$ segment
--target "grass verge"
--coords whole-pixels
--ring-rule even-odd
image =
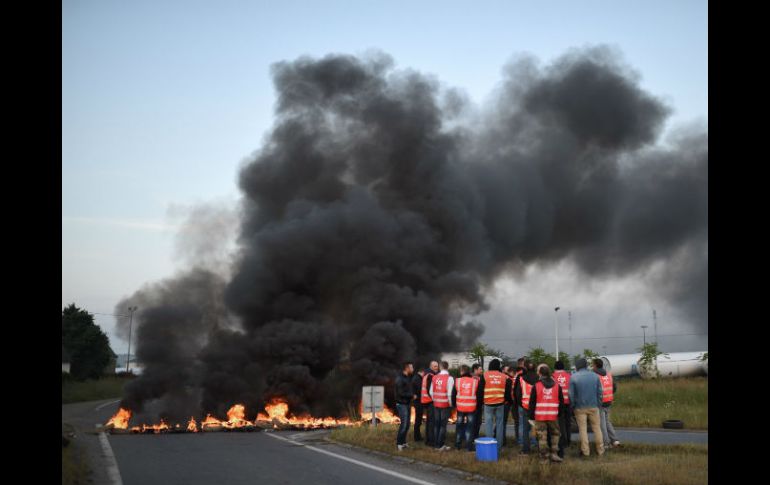
[[[110,376],[95,380],[88,380],[80,382],[71,380],[62,382],[62,404],[122,397],[124,385],[130,381],[126,378]]]
[[[596,457],[592,446],[592,455],[587,461],[577,457],[579,451],[574,441],[562,464],[540,465],[537,455],[519,457],[517,446],[504,448],[498,462],[477,462],[474,453],[459,451],[438,452],[420,443],[410,443],[410,448],[402,452],[396,451],[395,440],[397,425],[381,425],[374,429],[363,427],[336,429],[331,434],[331,439],[390,454],[450,467],[516,484],[539,485],[616,485],[644,485],[653,483],[660,485],[691,485],[708,483],[708,447],[704,445],[650,445],[632,444],[610,450],[601,458]],[[447,433],[447,444],[453,444],[454,433]]]
[[[615,395],[615,400],[612,406],[611,420],[615,427],[660,427],[663,421],[673,419],[683,420],[685,429],[708,429],[708,379],[704,377],[694,377],[690,378],[660,379],[653,380],[627,379],[618,381],[618,391]]]
[[[68,446],[62,446],[62,485],[80,485],[89,483],[89,469],[83,451],[76,446],[74,442],[70,440]],[[73,429],[70,425],[63,424],[63,431]]]

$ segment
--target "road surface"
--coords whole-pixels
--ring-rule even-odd
[[[154,485],[255,484],[259,483],[286,484],[378,485],[414,483],[429,484],[468,484],[467,479],[428,464],[408,464],[330,443],[323,438],[329,431],[296,432],[292,431],[273,432],[172,434],[156,435],[108,435],[96,433],[95,425],[105,423],[117,410],[118,400],[62,405],[62,421],[73,425],[79,430],[75,442],[89,454],[95,484]],[[620,441],[664,444],[681,443],[708,443],[708,432],[700,432],[617,429]],[[508,433],[512,440],[514,426],[508,426]]]

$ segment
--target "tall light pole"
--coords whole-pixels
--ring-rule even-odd
[[[129,373],[130,371],[130,351],[131,343],[132,325],[132,321],[133,313],[139,308],[135,306],[128,308],[130,320],[129,332],[128,345],[128,350],[126,368],[126,372]]]
[[[657,343],[657,318],[656,311],[654,308],[652,314],[653,312],[654,329],[654,333],[655,343]]]
[[[641,325],[641,327],[643,330],[643,342],[645,346],[646,344],[646,333],[645,329],[649,327],[646,325]]]
[[[571,355],[573,352],[572,332],[572,328],[571,311],[568,311],[569,332],[569,351]],[[557,355],[557,359],[558,361],[558,357]]]
[[[556,360],[560,359],[559,358],[558,336],[558,311],[561,307],[555,307],[555,340],[556,356]]]

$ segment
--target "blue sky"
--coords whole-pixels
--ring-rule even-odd
[[[517,53],[530,53],[546,63],[571,48],[603,43],[618,47],[628,64],[640,73],[642,87],[665,100],[674,110],[669,127],[694,121],[708,122],[708,4],[704,1],[485,1],[477,2],[445,1],[170,1],[62,0],[62,305],[73,302],[93,312],[111,312],[115,303],[145,283],[172,275],[178,264],[174,258],[173,209],[213,200],[237,201],[237,168],[260,144],[271,124],[274,98],[269,65],[303,55],[322,56],[331,53],[360,54],[376,48],[392,56],[398,66],[435,75],[444,85],[463,89],[474,102],[482,103],[501,79],[501,68]],[[106,316],[96,319],[110,334],[114,349],[125,350],[125,343],[112,336],[112,318]]]

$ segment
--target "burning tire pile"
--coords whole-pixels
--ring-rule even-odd
[[[287,402],[276,400],[265,406],[266,413],[259,413],[254,421],[245,420],[245,407],[240,404],[233,405],[227,412],[227,420],[221,421],[209,414],[199,424],[193,416],[186,424],[178,423],[171,426],[162,419],[158,424],[149,425],[145,424],[130,426],[130,421],[132,414],[130,410],[122,408],[104,425],[104,429],[112,434],[168,434],[210,432],[250,432],[269,429],[284,430],[304,430],[327,429],[349,426],[358,426],[371,420],[371,413],[363,413],[363,420],[352,420],[348,418],[337,419],[329,417],[323,418],[316,418],[309,416],[291,416]],[[387,407],[383,412],[377,413],[376,418],[379,422],[389,424],[399,424],[400,420]]]

